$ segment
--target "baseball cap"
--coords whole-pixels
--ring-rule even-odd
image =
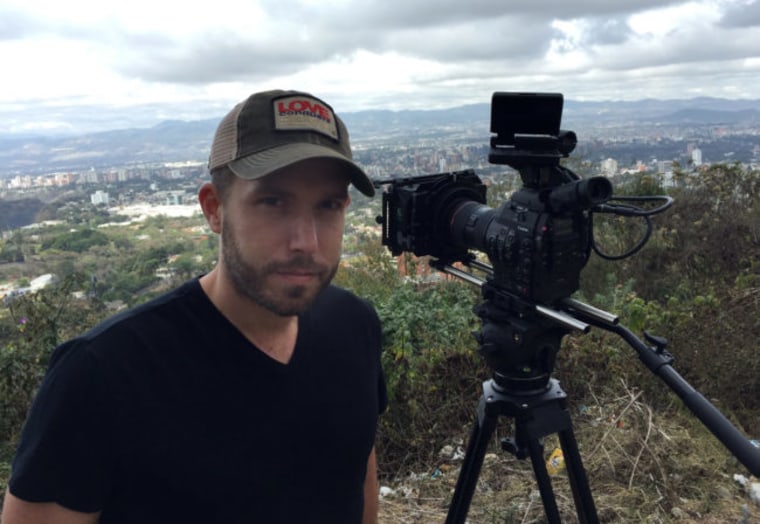
[[[344,164],[351,178],[352,184],[365,195],[373,196],[375,192],[372,182],[363,170],[353,161],[348,132],[344,124],[327,103],[307,93],[298,91],[271,90],[254,94],[234,107],[221,121],[217,128],[211,148],[208,167],[210,171],[225,165],[237,176],[249,180],[261,178],[290,165],[310,158],[332,158]]]

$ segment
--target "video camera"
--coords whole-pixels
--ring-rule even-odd
[[[591,248],[592,224],[589,209],[607,201],[612,196],[612,186],[606,178],[598,176],[585,181],[558,163],[575,148],[576,138],[572,131],[561,131],[562,94],[494,93],[492,106],[490,163],[509,164],[519,171],[524,186],[496,210],[486,206],[486,187],[474,171],[469,170],[380,182],[390,184],[389,190],[383,193],[382,240],[395,257],[405,251],[421,256],[430,255],[445,263],[469,260],[471,248],[485,253],[493,265],[493,284],[532,302],[550,304],[568,296],[578,289],[580,272],[588,260]]]
[[[575,148],[577,138],[574,132],[560,129],[563,101],[562,94],[497,92],[492,97],[489,163],[510,165],[518,171],[524,185],[496,209],[486,206],[486,186],[473,170],[376,181],[375,186],[388,185],[382,197],[382,215],[377,218],[382,227],[382,242],[395,257],[405,252],[432,257],[430,264],[437,269],[480,286],[484,301],[475,311],[484,323],[476,337],[482,354],[493,369],[496,381],[505,387],[524,391],[544,388],[547,384],[562,337],[573,329],[585,330],[566,309],[579,307],[569,296],[579,289],[581,272],[588,260],[592,249],[603,258],[611,258],[596,247],[593,234],[593,211],[644,217],[648,230],[637,245],[619,258],[629,256],[640,249],[650,236],[652,227],[649,216],[662,211],[672,204],[670,197],[612,197],[612,185],[604,176],[583,179],[559,163]],[[629,205],[611,205],[607,201],[628,199],[666,200],[659,208],[646,210]],[[486,273],[486,281],[454,266],[458,263]],[[482,263],[471,250],[486,254],[491,265]]]

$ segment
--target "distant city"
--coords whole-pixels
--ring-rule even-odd
[[[756,170],[760,164],[760,101],[733,101],[710,99],[699,99],[690,101],[648,101],[610,104],[566,102],[564,124],[578,134],[579,142],[570,159],[584,168],[584,173],[610,176],[646,172],[661,175],[665,184],[676,163],[684,171],[694,171],[714,163],[736,162]],[[206,158],[217,119],[194,122],[166,122],[150,128],[122,130],[68,137],[0,137],[0,189],[4,198],[37,190],[47,190],[50,199],[57,189],[85,186],[93,188],[91,202],[96,205],[110,203],[109,186],[136,181],[151,184],[154,192],[164,191],[162,204],[182,204],[184,193],[193,193],[206,174]],[[495,175],[508,169],[488,163],[490,106],[482,104],[440,111],[371,111],[343,115],[352,135],[356,161],[376,180],[472,168],[482,175]]]

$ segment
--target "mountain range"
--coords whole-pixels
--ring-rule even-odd
[[[0,134],[0,177],[89,170],[184,161],[205,162],[215,128],[222,115],[216,118],[190,121],[167,120],[149,127],[136,127],[76,135],[44,134],[34,135]],[[679,100],[644,100],[629,102],[590,102],[565,100],[562,127],[575,130],[581,137],[610,136],[609,128],[624,128],[709,126],[737,126],[760,129],[760,100],[734,100],[711,98],[696,98]],[[393,111],[387,110],[371,110],[340,114],[350,131],[354,145],[375,140],[408,140],[412,137],[434,136],[444,133],[481,137],[484,143],[488,141],[490,122],[490,104],[476,104],[446,109]]]

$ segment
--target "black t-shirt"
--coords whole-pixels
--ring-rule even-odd
[[[290,523],[360,523],[366,462],[374,441],[377,418],[387,401],[380,363],[380,325],[372,306],[343,290],[331,286],[320,295],[310,311],[299,317],[299,332],[293,356],[286,366],[260,352],[214,307],[195,280],[162,297],[103,323],[92,331],[57,348],[28,418],[13,466],[9,489],[16,497],[33,502],[54,501],[76,511],[102,511],[101,523],[203,522]]]

